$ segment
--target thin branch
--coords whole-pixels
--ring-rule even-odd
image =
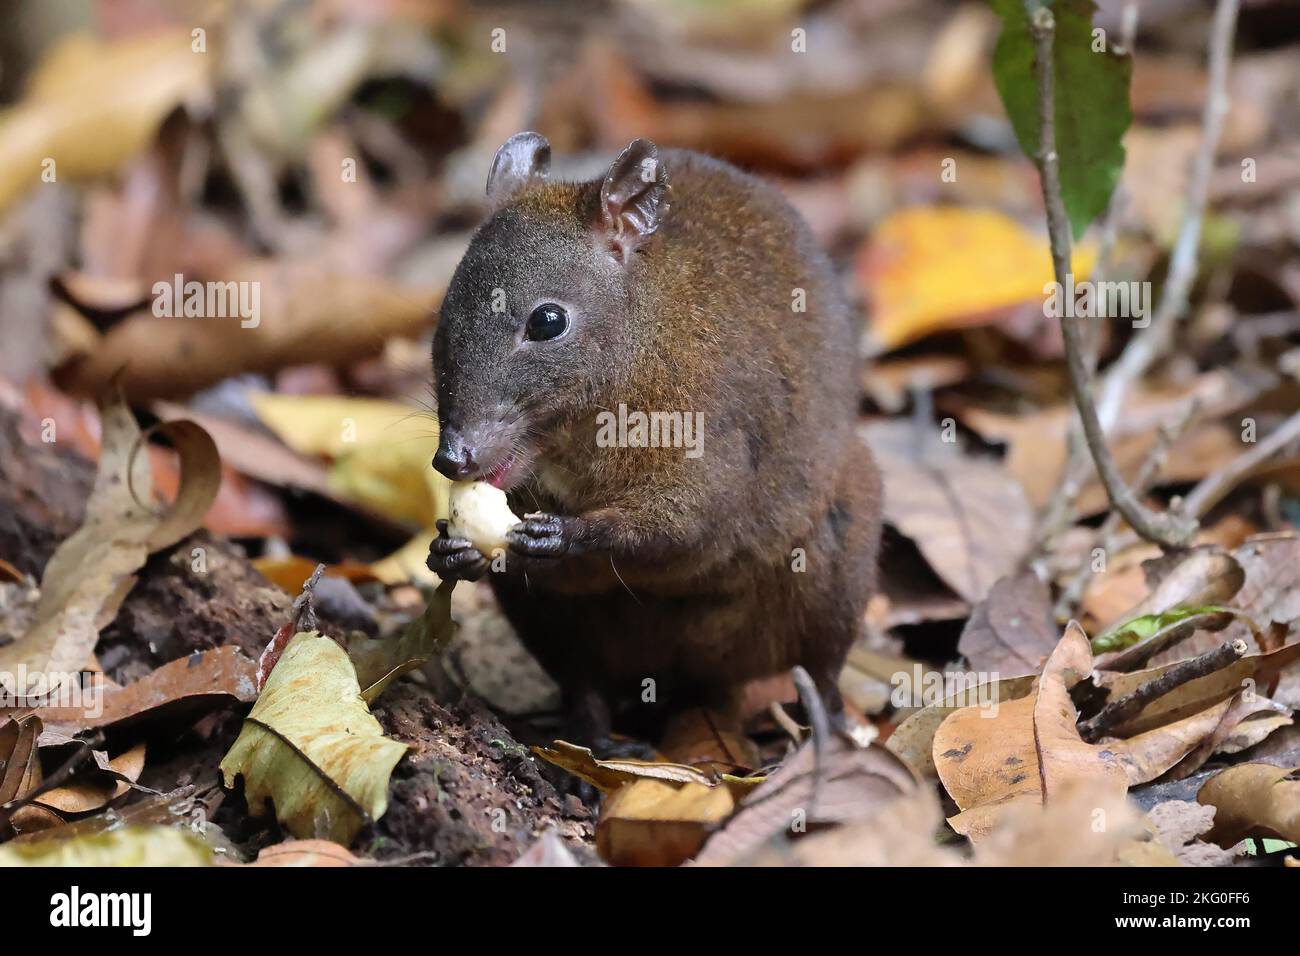
[[[1134,486],[1140,493],[1150,486],[1163,468],[1170,448],[1184,432],[1196,415],[1200,404],[1193,399],[1188,405],[1180,419],[1171,425],[1159,428],[1156,441],[1149,451],[1134,481]],[[1092,561],[1085,561],[1063,591],[1054,611],[1057,620],[1063,622],[1073,616],[1073,610],[1080,600],[1093,574]],[[1120,513],[1112,509],[1097,531],[1094,540],[1105,553],[1110,553],[1115,545],[1120,523]]]
[[[1203,479],[1184,499],[1182,509],[1187,515],[1201,517],[1207,512],[1252,472],[1273,456],[1295,441],[1300,440],[1300,412],[1296,412],[1251,449],[1236,458],[1226,466]]]
[[[1141,536],[1165,547],[1184,546],[1196,532],[1195,524],[1176,514],[1152,512],[1143,505],[1124,481],[1105,443],[1105,438],[1091,394],[1091,377],[1078,323],[1066,310],[1061,310],[1060,323],[1075,402],[1080,416],[1086,441],[1111,503]],[[1037,161],[1048,222],[1050,244],[1056,282],[1063,288],[1070,286],[1071,233],[1060,185],[1059,158],[1056,148],[1053,44],[1055,24],[1051,11],[1036,0],[1025,0],[1034,41],[1039,105],[1039,139]]]
[[[1095,741],[1107,731],[1123,724],[1139,713],[1150,702],[1191,681],[1226,668],[1246,654],[1248,648],[1245,641],[1239,639],[1220,646],[1200,656],[1175,664],[1147,683],[1140,685],[1132,692],[1107,705],[1093,717],[1079,723],[1078,728],[1084,740]]]
[[[1073,416],[1069,419],[1066,461],[1061,473],[1061,484],[1039,518],[1035,552],[1029,560],[1032,564],[1050,553],[1055,541],[1071,522],[1075,505],[1092,471],[1091,460],[1079,419]],[[1098,284],[1108,280],[1113,265],[1112,258],[1119,231],[1119,222],[1127,198],[1122,181],[1112,193],[1102,220],[1097,258],[1091,277]],[[1139,10],[1136,0],[1126,0],[1121,17],[1121,35],[1115,53],[1132,56],[1135,47]],[[1090,375],[1096,376],[1101,342],[1100,327],[1089,326],[1085,331],[1086,358]]]
[[[1264,440],[1197,484],[1178,506],[1182,512],[1194,519],[1203,518],[1210,510],[1242,481],[1269,459],[1300,438],[1300,411],[1285,421]],[[1139,537],[1131,532],[1117,536],[1110,551],[1115,552],[1122,551],[1138,543]]]

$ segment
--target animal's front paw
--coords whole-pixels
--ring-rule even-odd
[[[449,537],[446,520],[440,520],[436,523],[439,534],[432,542],[427,563],[428,567],[443,580],[477,580],[489,569],[489,561],[478,551],[468,539]]]
[[[532,558],[560,558],[568,552],[572,543],[568,520],[562,517],[541,513],[534,513],[528,515],[505,535],[510,550],[519,555]]]

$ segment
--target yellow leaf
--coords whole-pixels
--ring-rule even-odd
[[[226,787],[232,787],[237,776],[242,775],[250,811],[261,812],[267,799],[274,803],[277,819],[298,839],[323,838],[347,845],[364,825],[382,816],[387,807],[387,787],[391,773],[407,746],[384,736],[379,723],[363,701],[353,664],[342,648],[329,638],[309,631],[295,635],[272,671],[239,736],[220,766]]]
[[[898,211],[879,225],[863,253],[858,270],[862,286],[872,299],[870,334],[879,350],[893,349],[932,333],[984,324],[999,311],[1025,302],[1044,302],[1044,285],[1054,280],[1047,238],[1031,233],[1013,219],[997,211],[954,207],[917,207]],[[1075,281],[1083,281],[1095,263],[1095,251],[1089,247],[1076,248],[1073,259]]]
[[[160,825],[135,825],[84,836],[68,838],[50,837],[33,842],[13,841],[0,847],[0,867],[38,866],[45,867],[115,867],[130,866],[169,867],[213,865],[212,849],[199,838],[175,827]]]
[[[0,116],[0,211],[42,181],[45,160],[52,158],[57,179],[100,177],[114,172],[151,142],[159,125],[176,106],[207,91],[210,56],[193,52],[188,28],[105,43],[85,35],[71,36],[55,46],[33,74],[28,95],[16,106]]]
[[[416,535],[398,550],[374,563],[370,566],[370,570],[382,583],[392,585],[413,582],[418,584],[437,585],[440,579],[427,567],[427,560],[431,544],[437,533],[433,528],[429,528]]]
[[[395,519],[431,528],[438,517],[446,517],[449,482],[432,469],[431,463],[438,444],[437,419],[420,408],[380,400],[327,396],[286,396],[262,393],[250,396],[258,417],[292,449],[306,455],[323,455],[335,460],[329,481],[333,491]]]
[[[675,866],[695,855],[711,832],[731,815],[735,808],[734,798],[727,788],[687,782],[679,786],[652,779],[642,779],[618,790],[605,802],[596,834],[597,847],[603,859],[614,865]]]

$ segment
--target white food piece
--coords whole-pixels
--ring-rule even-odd
[[[485,482],[453,482],[450,489],[448,535],[470,540],[478,551],[488,558],[494,550],[507,548],[506,533],[521,520],[509,508],[505,491]]]

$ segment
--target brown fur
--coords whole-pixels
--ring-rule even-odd
[[[496,212],[476,238],[449,292],[435,351],[442,421],[461,425],[491,408],[524,409],[532,475],[509,493],[516,513],[541,511],[575,518],[573,552],[549,563],[506,556],[506,573],[491,575],[495,592],[525,643],[568,692],[592,687],[613,701],[637,700],[646,678],[655,680],[660,703],[686,695],[720,701],[745,681],[803,664],[834,703],[834,683],[871,591],[880,529],[880,484],[876,466],[854,432],[858,388],[855,325],[830,265],[798,215],[772,187],[708,157],[669,150],[660,154],[671,185],[671,210],[625,264],[608,255],[600,225],[600,184],[529,183]],[[478,303],[494,282],[525,304],[538,296],[562,296],[589,319],[581,338],[513,365],[504,341],[483,347],[487,331]],[[703,412],[703,456],[688,459],[680,448],[597,448],[597,415],[622,403],[630,410]],[[806,312],[791,310],[795,288],[806,291]],[[806,571],[793,571],[795,548],[806,553]],[[530,386],[546,392],[539,406],[528,401]]]

